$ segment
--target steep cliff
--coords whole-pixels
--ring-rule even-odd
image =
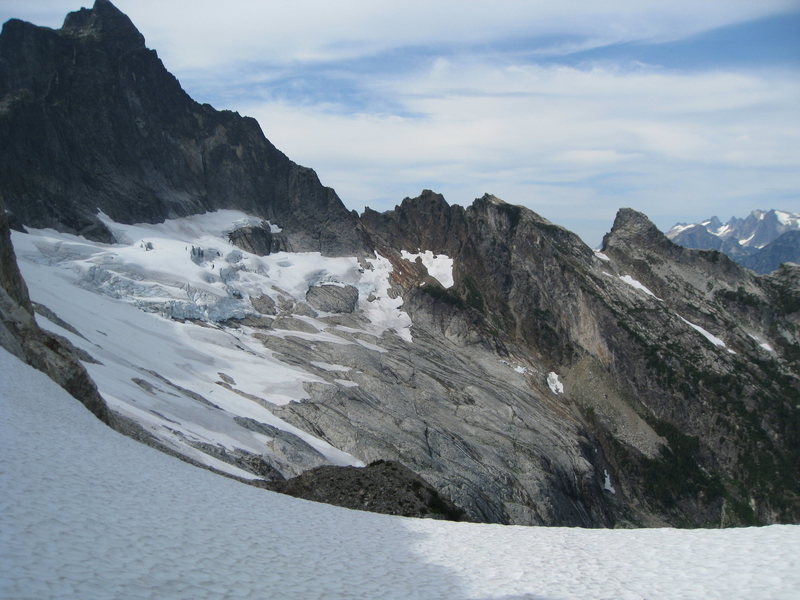
[[[13,19],[5,23],[0,40],[0,135],[5,142],[0,149],[1,194],[17,223],[38,227],[52,227],[110,243],[114,237],[97,217],[98,210],[123,223],[151,222],[223,208],[238,208],[280,227],[279,245],[288,251],[319,250],[326,254],[362,254],[367,251],[355,217],[346,210],[333,190],[322,186],[313,170],[294,164],[265,138],[256,120],[193,102],[153,52],[128,18],[107,0],[97,0],[93,8],[68,14],[61,29],[53,30]]]

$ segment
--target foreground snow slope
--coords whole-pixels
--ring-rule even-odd
[[[0,349],[0,490],[0,597],[17,599],[74,598],[443,598],[634,598],[795,598],[800,585],[800,527],[788,526],[727,530],[597,530],[511,527],[403,519],[312,503],[260,490],[191,466],[109,430],[49,379]]]

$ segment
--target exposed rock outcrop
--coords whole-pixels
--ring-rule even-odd
[[[77,351],[67,340],[39,328],[34,318],[34,311],[29,298],[27,288],[17,266],[9,231],[5,208],[0,199],[0,346],[46,374],[82,403],[101,420],[108,424],[112,424],[113,419],[108,408],[85,369],[79,361]]]
[[[351,285],[320,284],[310,287],[306,294],[306,300],[311,306],[319,311],[337,313],[352,313],[355,309],[358,303],[359,293],[357,289]]]
[[[442,496],[423,479],[404,466],[394,461],[377,461],[364,468],[323,466],[312,469],[295,478],[279,482],[271,482],[265,486],[275,491],[297,497],[358,510],[411,517],[441,519],[459,521],[463,519],[464,511]]]
[[[250,226],[238,228],[231,232],[228,237],[231,243],[248,252],[261,256],[265,256],[281,250],[280,240],[273,236],[268,225],[263,224],[260,226]]]

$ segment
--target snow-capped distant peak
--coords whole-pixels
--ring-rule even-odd
[[[699,232],[704,231],[722,240],[726,240],[729,244],[733,241],[743,248],[762,248],[776,239],[785,232],[792,230],[800,230],[800,213],[794,213],[787,211],[773,209],[767,210],[755,209],[744,219],[733,217],[725,224],[715,217],[694,224],[679,223],[672,227],[666,234],[668,238],[681,245],[696,248],[708,248],[712,247],[727,252],[722,244],[710,244],[708,236],[703,237]]]

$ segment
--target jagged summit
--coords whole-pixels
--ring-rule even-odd
[[[108,0],[96,0],[92,9],[83,8],[67,15],[60,31],[65,34],[78,37],[83,36],[95,36],[104,38],[106,43],[115,45],[119,47],[140,48],[145,47],[145,38],[138,30],[128,16],[122,12]]]
[[[603,251],[630,246],[659,247],[668,251],[672,245],[660,230],[650,220],[646,215],[631,208],[621,208],[617,213],[611,231],[604,236],[602,244]]]
[[[98,210],[121,223],[154,222],[219,209],[240,209],[264,218],[282,229],[276,240],[276,247],[289,250],[316,250],[328,254],[371,254],[356,217],[347,210],[333,190],[322,185],[313,170],[295,164],[265,138],[256,120],[193,102],[151,49],[127,16],[106,0],[100,0],[91,8],[69,14],[61,31],[15,22],[7,23],[0,38],[0,134],[5,142],[0,150],[0,191],[16,223],[36,227],[50,227],[110,243],[115,238],[98,217]]]

